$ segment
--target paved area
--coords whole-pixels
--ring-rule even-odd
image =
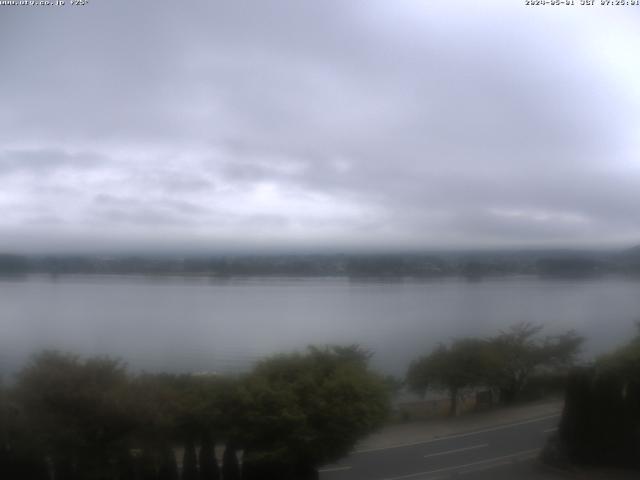
[[[413,422],[388,426],[367,438],[356,447],[356,451],[375,449],[430,440],[463,432],[475,431],[504,424],[515,423],[524,420],[559,414],[563,404],[561,400],[534,403],[521,406],[502,408],[483,412],[467,414],[456,418],[445,418],[420,422]]]
[[[591,480],[628,480],[640,478],[638,473],[621,470],[580,468],[567,472],[561,472],[542,465],[537,459],[538,455],[546,440],[556,429],[562,407],[562,401],[550,401],[474,414],[470,414],[454,419],[445,419],[388,426],[360,443],[352,454],[337,464],[325,466],[320,473],[321,480],[439,480],[452,479],[477,480],[541,480],[548,479]]]
[[[536,459],[548,436],[555,430],[559,416],[557,412],[509,423],[503,422],[475,430],[461,431],[442,436],[401,443],[373,446],[369,443],[368,448],[360,448],[338,464],[327,466],[321,471],[321,480],[432,480],[450,478],[512,478],[527,479],[550,478],[550,472],[539,470]]]

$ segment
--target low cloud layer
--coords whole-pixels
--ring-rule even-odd
[[[599,7],[528,8],[518,2],[330,1],[252,1],[196,3],[93,0],[86,8],[0,6],[0,53],[4,72],[0,81],[0,250],[29,251],[147,248],[174,249],[275,248],[424,248],[494,246],[592,246],[629,245],[640,242],[640,65],[635,46],[640,43],[640,9]]]

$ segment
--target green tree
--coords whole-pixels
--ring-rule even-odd
[[[453,341],[450,345],[441,344],[429,354],[420,358],[412,363],[408,369],[406,381],[412,390],[422,394],[430,387],[447,390],[450,398],[450,406],[449,415],[457,415],[459,395],[463,389],[486,383],[486,372],[491,369],[492,359],[487,341],[473,338],[464,338]]]
[[[547,448],[547,456],[553,460],[564,453],[571,462],[639,468],[640,437],[637,435],[640,430],[640,332],[626,344],[610,353],[602,356],[589,368],[574,369],[570,374],[565,399],[565,404],[555,445],[551,443]]]
[[[0,384],[0,477],[5,478],[24,478],[32,480],[48,480],[49,475],[45,461],[45,452],[32,427],[25,417],[24,412],[16,402],[11,392]]]
[[[526,385],[530,377],[536,370],[543,369],[551,370],[566,369],[574,363],[584,339],[572,330],[556,336],[539,337],[543,326],[534,325],[530,323],[518,323],[489,340],[490,349],[493,361],[491,368],[487,370],[488,382],[499,390],[501,400],[506,403],[511,403],[516,400]]]
[[[125,399],[128,382],[124,367],[120,362],[107,358],[93,358],[82,361],[77,357],[56,352],[45,352],[33,358],[31,362],[18,376],[16,396],[34,432],[34,437],[41,441],[59,470],[57,478],[77,475],[84,479],[96,479],[109,478],[115,460],[121,451],[134,422]]]
[[[357,346],[341,347],[310,348],[304,353],[277,355],[260,362],[243,384],[239,398],[244,410],[241,441],[247,453],[246,461],[256,470],[260,467],[275,472],[282,478],[311,478],[315,476],[317,466],[339,459],[353,448],[358,439],[374,430],[385,419],[389,405],[388,390],[383,378],[372,372],[367,365],[370,354]]]

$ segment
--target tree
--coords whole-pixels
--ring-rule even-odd
[[[574,369],[569,377],[565,400],[565,406],[561,420],[557,440],[546,450],[553,454],[552,458],[565,456],[571,462],[640,468],[640,437],[638,433],[640,429],[640,332],[625,345],[600,358],[590,368]]]
[[[637,336],[621,347],[599,358],[592,366],[572,369],[568,377],[563,413],[560,422],[557,436],[546,445],[543,459],[549,462],[564,463],[585,463],[593,465],[640,468],[640,437],[638,433],[640,429],[640,331]]]
[[[0,471],[16,478],[48,478],[46,458],[56,480],[133,480],[170,480],[179,478],[173,446],[185,445],[182,479],[214,480],[220,477],[214,451],[213,432],[226,442],[223,471],[225,480],[238,479],[240,474],[236,450],[245,449],[248,475],[253,471],[257,479],[266,471],[283,480],[317,478],[317,466],[336,459],[349,452],[357,440],[382,422],[388,407],[388,389],[384,379],[369,370],[367,364],[370,354],[356,346],[311,348],[303,354],[277,355],[259,363],[252,373],[240,378],[225,378],[158,374],[129,377],[120,362],[106,358],[82,358],[56,352],[45,352],[35,357],[19,374],[9,400],[6,390],[0,390]],[[202,441],[198,470],[195,441]]]
[[[24,411],[17,405],[9,391],[0,384],[0,477],[5,478],[23,478],[31,480],[48,480],[49,476],[45,459],[45,452],[24,415]]]
[[[558,335],[541,338],[537,335],[542,331],[542,326],[524,322],[516,324],[489,340],[489,344],[493,361],[492,366],[487,372],[488,382],[499,390],[501,400],[506,403],[511,403],[516,400],[526,385],[532,373],[541,368],[554,369],[566,369],[574,363],[584,339],[575,332],[571,331]]]
[[[464,338],[452,342],[449,346],[441,344],[429,354],[413,362],[410,366],[407,373],[407,384],[415,391],[423,394],[429,386],[447,390],[450,398],[450,406],[449,415],[457,415],[459,394],[462,389],[486,383],[486,372],[490,369],[492,359],[486,341],[473,338]]]
[[[246,459],[254,470],[267,469],[272,472],[277,471],[280,478],[313,478],[318,466],[338,459],[347,454],[359,439],[380,425],[388,411],[388,392],[384,379],[369,370],[367,364],[370,354],[357,346],[341,347],[309,348],[306,352],[273,356],[259,363],[244,383],[240,392],[240,398],[244,411],[240,440],[248,454]]]
[[[106,478],[122,449],[122,445],[133,428],[134,420],[125,400],[128,383],[124,367],[120,362],[107,358],[93,358],[82,361],[77,357],[56,352],[45,352],[34,357],[29,365],[19,373],[16,389],[16,396],[33,431],[34,438],[40,439],[58,471],[56,478],[79,476],[86,480]]]

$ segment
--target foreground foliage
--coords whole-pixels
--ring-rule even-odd
[[[388,406],[388,390],[383,379],[368,369],[366,352],[353,347],[310,348],[307,352],[275,356],[259,363],[251,373],[242,377],[154,375],[129,376],[120,362],[107,358],[81,359],[75,356],[44,351],[19,373],[15,386],[0,391],[0,477],[9,479],[56,480],[78,479],[87,480],[202,480],[256,478],[290,479],[316,478],[317,466],[345,455],[361,437],[377,427],[385,418]],[[226,445],[221,469],[213,449],[216,443]],[[244,453],[242,467],[237,456],[241,449]],[[179,450],[184,453],[177,460],[175,452]]]
[[[386,416],[389,407],[386,383],[383,378],[367,370],[368,354],[356,347],[341,348],[335,347],[320,349],[311,347],[306,354],[279,355],[261,362],[243,385],[241,397],[242,407],[246,414],[241,422],[247,459],[255,464],[268,466],[280,477],[305,478],[316,466],[339,459],[352,449],[357,441],[380,425]]]
[[[571,463],[640,468],[640,333],[626,345],[599,359],[593,366],[576,370],[570,375],[565,400],[565,406],[557,437],[553,439],[547,447],[545,453],[546,460],[561,464]]]

